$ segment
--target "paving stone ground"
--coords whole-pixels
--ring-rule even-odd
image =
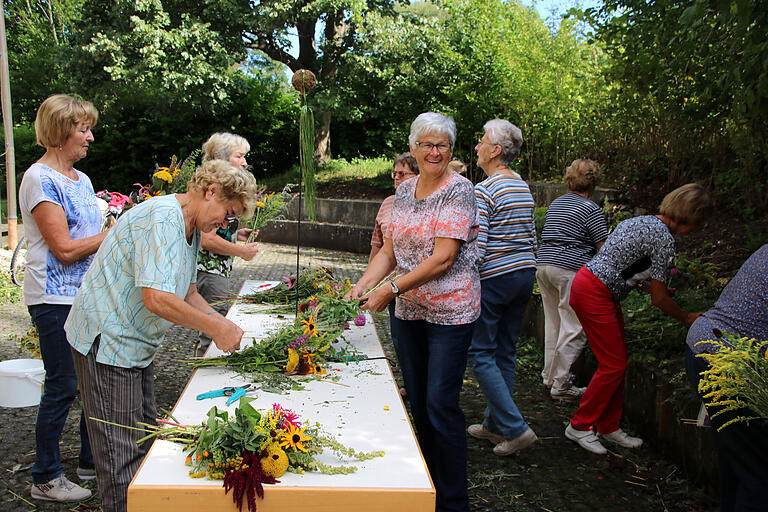
[[[540,438],[535,445],[512,457],[494,457],[489,443],[469,438],[468,443],[468,467],[470,499],[473,512],[528,511],[585,512],[605,511],[641,512],[712,512],[717,508],[712,489],[703,490],[687,481],[681,471],[658,454],[653,442],[636,451],[620,449],[604,457],[593,456],[563,438],[562,432],[575,406],[552,402],[540,382],[540,354],[536,354],[538,344],[522,339],[518,349],[516,403]],[[0,439],[6,454],[0,460],[0,512],[98,510],[98,495],[81,504],[32,503],[29,497],[31,478],[29,468],[34,460],[34,426],[36,406],[16,409],[0,408]],[[187,366],[178,362],[193,355],[198,333],[176,326],[168,332],[156,359],[157,372],[156,395],[159,408],[171,409],[192,373]],[[294,247],[262,243],[260,251],[251,263],[236,259],[231,279],[231,291],[236,294],[245,279],[274,279],[296,273],[296,253]],[[301,267],[324,265],[341,278],[357,279],[365,269],[367,258],[362,255],[304,248],[301,252]],[[31,325],[25,306],[16,304],[2,307],[0,318],[0,360],[21,357],[16,347],[5,336],[23,333]],[[77,462],[79,405],[77,400],[70,413],[61,443],[65,473],[73,479]],[[481,419],[485,401],[477,382],[468,370],[460,401],[470,424]],[[388,316],[378,313],[375,317],[377,330],[390,361],[396,364],[388,331]],[[95,491],[94,481],[84,484]]]
[[[30,511],[36,509],[42,511],[61,511],[78,510],[79,504],[58,504],[32,501],[28,493],[32,478],[29,469],[34,461],[34,429],[37,407],[20,408],[0,408],[0,437],[5,453],[0,462],[0,512]],[[177,326],[170,329],[156,357],[157,378],[156,383],[156,398],[158,407],[170,410],[178,399],[192,372],[186,365],[178,362],[194,355],[194,347],[198,335],[196,331]],[[272,244],[262,244],[256,257],[250,263],[236,258],[231,278],[231,290],[235,295],[246,279],[274,279],[296,273],[296,248]],[[300,268],[322,265],[328,268],[337,276],[356,280],[366,268],[367,256],[309,248],[300,250]],[[30,356],[20,352],[17,345],[8,338],[24,333],[32,324],[23,302],[2,307],[0,318],[0,360]],[[79,426],[80,405],[77,399],[69,414],[61,444],[65,475],[74,481],[79,445]],[[388,341],[388,317],[377,315],[377,329]],[[94,496],[81,505],[98,507],[98,497]],[[84,484],[96,493],[95,481]]]

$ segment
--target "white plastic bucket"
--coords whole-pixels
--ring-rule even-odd
[[[45,373],[43,362],[38,359],[14,359],[0,362],[0,407],[20,407],[37,406],[40,401],[42,385]]]

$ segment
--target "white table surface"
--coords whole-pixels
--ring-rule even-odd
[[[347,475],[327,475],[315,472],[301,474],[285,473],[278,484],[265,486],[265,499],[274,488],[318,489],[403,490],[435,493],[388,363],[385,358],[327,365],[328,375],[323,379],[304,382],[304,391],[285,391],[280,395],[257,390],[247,394],[255,398],[252,405],[258,409],[269,409],[274,402],[293,410],[302,420],[313,424],[318,421],[325,431],[333,435],[344,445],[359,451],[383,450],[386,456],[364,461],[351,461],[339,459],[327,449],[316,459],[327,464],[355,465],[359,470]],[[221,481],[191,478],[188,474],[190,467],[184,464],[185,457],[179,444],[160,440],[154,443],[129,488],[129,510],[150,510],[150,508],[132,508],[132,495],[157,488],[167,492],[186,487],[209,488],[224,493]],[[182,424],[200,424],[206,417],[207,411],[213,406],[233,412],[237,403],[227,406],[225,397],[196,401],[197,394],[226,386],[241,385],[250,381],[231,370],[222,368],[202,368],[195,371],[173,410],[174,417]],[[281,320],[273,314],[258,313],[259,308],[253,304],[235,303],[227,316],[245,331],[243,347],[290,320],[290,315]],[[370,315],[365,325],[360,328],[352,324],[345,336],[357,350],[370,358],[385,357]],[[248,293],[265,282],[246,281],[240,294]],[[205,357],[219,356],[221,352],[212,343]],[[331,381],[330,376],[338,376],[338,382]]]

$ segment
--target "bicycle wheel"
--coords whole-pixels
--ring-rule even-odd
[[[25,237],[22,236],[17,245],[12,255],[10,268],[11,272],[11,278],[14,284],[21,286],[23,283],[24,275],[26,267],[26,256],[27,250]]]

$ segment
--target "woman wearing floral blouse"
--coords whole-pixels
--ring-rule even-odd
[[[453,118],[429,111],[420,115],[412,123],[409,139],[411,153],[417,158],[420,175],[403,183],[396,191],[390,224],[386,232],[383,246],[347,298],[362,298],[364,310],[381,311],[396,297],[395,326],[400,341],[399,358],[420,446],[437,491],[437,511],[469,511],[466,470],[466,437],[464,431],[464,415],[458,403],[473,326],[480,313],[480,281],[476,266],[478,221],[476,201],[471,182],[449,169],[456,132]],[[400,276],[373,291],[366,293],[396,268]]]

